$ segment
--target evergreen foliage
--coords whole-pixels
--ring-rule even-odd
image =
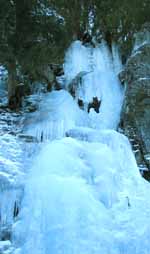
[[[134,32],[138,30],[142,24],[150,21],[150,5],[149,0],[121,0],[114,0],[116,1],[108,0],[29,0],[0,0],[0,63],[7,67],[9,74],[9,84],[8,88],[9,92],[9,97],[15,96],[15,92],[18,82],[24,82],[24,77],[31,81],[40,80],[43,74],[43,70],[52,63],[60,63],[63,61],[64,51],[72,40],[77,39],[83,39],[86,31],[91,37],[95,36],[98,39],[105,38],[110,46],[113,39],[119,42],[126,55],[129,53]]]

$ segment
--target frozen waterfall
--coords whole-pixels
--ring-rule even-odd
[[[77,41],[72,44],[67,52],[64,65],[65,78],[65,90],[55,91],[51,93],[41,96],[41,101],[39,104],[39,109],[37,112],[30,114],[30,117],[25,125],[25,132],[29,135],[35,136],[39,141],[44,140],[48,140],[58,138],[62,138],[65,134],[66,131],[77,126],[84,126],[99,129],[116,129],[119,121],[123,97],[123,89],[120,84],[116,73],[122,68],[116,46],[114,44],[112,50],[113,54],[111,54],[105,42],[99,44],[96,48],[86,47],[79,41]],[[80,75],[80,79],[75,88],[75,100],[73,100],[72,96],[66,91],[73,80]],[[100,102],[100,106],[98,115],[91,107],[89,114],[88,115],[87,109],[88,105],[92,102],[93,98],[97,98]],[[76,103],[79,99],[83,101],[85,111],[81,110]]]
[[[116,72],[121,68],[121,64],[116,46],[113,44],[112,50],[113,54],[111,54],[105,42],[103,42],[94,48],[88,48],[82,45],[81,41],[75,41],[71,46],[66,55],[66,58],[64,66],[66,79],[66,88],[75,77],[80,73],[83,75],[81,81],[80,81],[76,90],[76,97],[82,100],[85,105],[85,110],[87,105],[92,101],[94,97],[98,98],[101,102],[99,113],[100,114],[96,114],[95,111],[91,110],[89,116],[91,120],[91,124],[93,128],[100,129],[111,128],[116,129],[117,125],[118,125],[122,102],[123,96],[123,88],[121,88]]]
[[[149,254],[149,233],[150,229],[149,220],[150,203],[149,198],[149,185],[140,175],[128,139],[123,135],[116,132],[122,104],[123,92],[117,77],[117,72],[121,67],[116,47],[112,55],[104,42],[95,48],[83,46],[80,41],[75,41],[67,52],[64,65],[65,75],[65,88],[43,96],[37,112],[32,114],[25,128],[25,132],[36,137],[42,142],[38,155],[33,158],[33,164],[27,176],[23,201],[19,216],[13,228],[13,243],[15,250],[14,254]],[[99,113],[92,108],[87,113],[87,106],[96,96],[101,102]],[[67,90],[77,76],[80,77],[75,88],[75,97],[74,100]],[[83,101],[84,106],[81,110],[77,103],[78,99]]]

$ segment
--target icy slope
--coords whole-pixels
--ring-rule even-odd
[[[84,133],[87,141],[78,141],[72,138],[65,138],[59,141],[54,141],[44,146],[35,161],[28,178],[23,205],[19,220],[14,227],[14,239],[17,246],[22,246],[19,253],[44,254],[64,254],[96,254],[100,253],[109,254],[119,254],[148,253],[149,247],[148,240],[149,228],[149,216],[150,202],[147,201],[149,193],[148,189],[148,185],[140,176],[128,141],[123,135],[119,134],[114,131],[90,132],[82,130],[72,131],[74,138],[78,135],[82,139]],[[88,140],[92,140],[89,144]]]

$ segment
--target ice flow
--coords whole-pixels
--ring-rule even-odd
[[[37,121],[39,130],[43,134],[46,126],[46,137],[43,141],[39,154],[33,160],[33,165],[27,177],[23,202],[19,217],[13,228],[13,242],[16,249],[15,254],[134,254],[149,254],[149,213],[150,209],[149,192],[149,184],[142,179],[139,173],[134,156],[127,138],[115,130],[118,126],[123,96],[123,92],[117,77],[117,73],[120,67],[119,57],[117,49],[113,48],[113,56],[104,42],[95,48],[83,46],[80,41],[75,41],[67,51],[64,65],[65,75],[65,88],[60,91],[54,91],[44,98],[36,115],[36,121],[27,130],[36,136]],[[86,107],[80,110],[76,102],[79,97],[86,106],[92,101],[93,97],[97,97],[101,102],[98,114],[92,108],[88,114]],[[75,88],[75,99],[68,93],[67,89],[79,73],[81,77]],[[57,129],[49,130],[52,122],[57,122]],[[41,118],[41,112],[46,111],[46,117],[43,113]],[[59,123],[63,123],[63,128]]]

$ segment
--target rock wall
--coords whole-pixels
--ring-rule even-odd
[[[136,39],[134,48],[131,55],[128,60],[125,67],[124,71],[120,75],[120,80],[124,83],[125,87],[125,95],[123,109],[122,108],[121,126],[133,145],[133,149],[140,169],[143,173],[145,178],[150,179],[150,173],[147,171],[150,170],[150,25],[143,28],[143,30],[136,34]]]

